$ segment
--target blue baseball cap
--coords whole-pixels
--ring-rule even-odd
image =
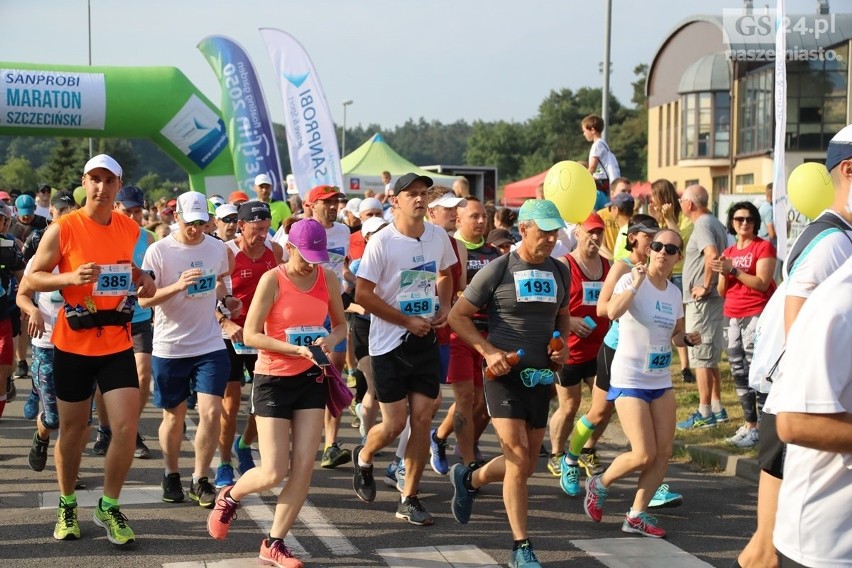
[[[552,201],[541,199],[530,199],[525,201],[519,211],[518,218],[518,222],[530,221],[534,221],[541,231],[551,231],[563,228],[565,225],[557,207]]]
[[[140,207],[144,207],[144,194],[142,190],[135,186],[123,186],[116,196],[116,201],[120,202],[125,208]]]
[[[22,193],[15,201],[15,205],[19,216],[28,216],[34,214],[36,206],[35,200],[30,196]]]

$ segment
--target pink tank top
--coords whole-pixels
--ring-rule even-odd
[[[324,270],[318,266],[317,280],[309,291],[303,291],[296,287],[287,277],[285,265],[281,264],[274,269],[278,282],[278,296],[271,308],[265,322],[264,329],[266,335],[283,341],[288,341],[288,331],[292,339],[298,337],[304,338],[312,334],[306,327],[322,328],[328,314],[329,297]],[[295,357],[260,349],[254,372],[266,375],[282,377],[298,375],[313,366],[310,360],[300,357]]]

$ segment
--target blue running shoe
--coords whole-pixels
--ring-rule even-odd
[[[397,467],[396,472],[396,488],[400,493],[404,493],[405,489],[405,468],[404,461],[400,461]]]
[[[446,455],[446,440],[441,441],[437,441],[437,429],[433,428],[430,432],[430,452],[431,456],[430,460],[430,464],[433,470],[440,475],[446,475],[448,471],[448,463]]]
[[[721,411],[713,414],[715,419],[716,423],[721,423],[728,422],[729,418],[728,414],[724,408]]]
[[[214,481],[214,488],[219,489],[234,485],[235,481],[234,475],[234,467],[230,464],[223,463],[218,466],[216,475]]]
[[[676,426],[678,430],[685,430],[703,428],[713,427],[717,425],[717,421],[715,415],[711,413],[709,416],[705,417],[700,414],[701,413],[697,411],[686,420],[678,423]]]
[[[572,497],[578,496],[581,491],[579,480],[580,473],[578,464],[568,464],[564,456],[561,463],[560,486],[565,493]]]
[[[542,566],[537,559],[531,544],[527,543],[517,549],[512,551],[512,556],[508,566],[511,568],[542,568]]]
[[[241,435],[235,437],[232,449],[238,460],[238,468],[240,473],[244,474],[251,469],[255,467],[251,448],[240,448]]]
[[[451,503],[451,509],[454,519],[461,524],[467,524],[470,518],[473,504],[477,491],[468,490],[464,484],[464,479],[470,472],[470,468],[460,464],[454,464],[450,471],[450,480],[453,487],[453,499]]]
[[[384,483],[390,487],[396,487],[397,483],[397,475],[398,464],[394,462],[390,462],[385,471],[385,475],[383,479]]]
[[[30,420],[34,420],[38,414],[39,408],[39,394],[34,390],[32,389],[24,406],[24,415],[25,419]]]
[[[663,483],[657,490],[654,495],[648,506],[649,509],[675,508],[680,506],[683,501],[682,495],[669,490],[669,484]]]

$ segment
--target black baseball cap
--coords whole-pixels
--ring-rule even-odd
[[[266,202],[256,201],[248,201],[240,205],[238,211],[238,220],[251,223],[271,219],[271,211],[269,206]]]
[[[62,209],[72,207],[76,207],[76,201],[75,201],[72,193],[68,191],[59,191],[53,195],[50,201],[50,204],[58,209]]]
[[[425,184],[427,188],[433,187],[434,183],[430,177],[423,175],[419,175],[412,172],[404,175],[397,179],[394,185],[394,192],[398,193],[405,190],[415,182],[419,181]]]
[[[144,207],[144,194],[142,190],[135,186],[129,185],[121,188],[116,197],[116,201],[120,202],[125,208],[140,207]]]

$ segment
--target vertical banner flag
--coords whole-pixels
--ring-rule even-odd
[[[248,56],[239,44],[227,37],[215,35],[204,38],[197,46],[209,63],[220,82],[222,93],[221,111],[226,125],[238,188],[253,196],[254,178],[260,174],[268,174],[273,182],[273,199],[284,200],[281,166],[273,130],[261,88],[256,76],[255,70]]]
[[[775,28],[775,113],[774,167],[772,204],[773,208],[773,218],[777,236],[777,256],[783,262],[787,255],[787,210],[786,173],[785,156],[787,88],[786,73],[786,59],[787,55],[786,36],[788,25],[785,21],[786,14],[785,5],[785,0],[777,0],[777,6]]]
[[[278,29],[260,28],[260,33],[266,43],[280,87],[285,113],[285,124],[291,167],[299,193],[304,198],[310,189],[318,185],[326,184],[340,187],[342,180],[339,151],[336,132],[327,101],[312,62],[302,45],[291,35]]]

